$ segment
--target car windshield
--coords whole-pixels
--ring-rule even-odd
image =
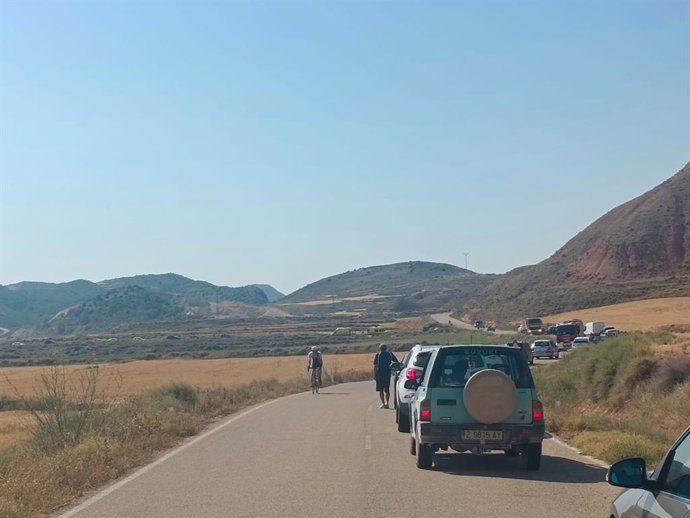
[[[474,373],[484,369],[496,369],[508,375],[514,382],[517,388],[532,388],[532,380],[525,358],[519,350],[499,347],[464,347],[460,349],[441,350],[434,365],[429,384],[430,387],[464,387],[466,382]]]
[[[556,332],[557,335],[568,335],[573,334],[579,331],[578,326],[574,325],[563,325],[557,327]]]
[[[528,325],[541,325],[542,323],[541,319],[528,319],[527,322]]]

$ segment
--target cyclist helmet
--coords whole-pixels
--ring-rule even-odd
[[[312,346],[311,349],[311,351],[315,351],[314,352],[318,351],[318,347],[316,346]]]

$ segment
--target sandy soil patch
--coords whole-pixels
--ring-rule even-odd
[[[673,325],[683,328],[690,325],[690,297],[674,297],[630,302],[546,316],[544,320],[550,322],[556,322],[572,318],[579,318],[585,322],[598,320],[626,331],[638,330],[643,331],[650,331]]]

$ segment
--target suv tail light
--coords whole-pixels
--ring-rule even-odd
[[[422,371],[418,369],[412,368],[408,368],[406,371],[406,380],[418,380],[421,376]]]
[[[532,418],[533,422],[543,422],[544,419],[543,406],[541,402],[535,399],[532,406]]]
[[[425,399],[420,402],[420,414],[419,421],[431,421],[431,399]]]

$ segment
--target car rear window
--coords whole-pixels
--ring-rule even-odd
[[[412,362],[412,365],[416,367],[425,368],[428,362],[431,352],[432,351],[424,351],[419,353],[418,353]]]
[[[496,347],[464,347],[460,349],[445,349],[440,350],[434,364],[429,383],[429,387],[464,387],[467,380],[474,373],[483,369],[494,369],[504,372],[513,380],[517,388],[533,388],[533,383],[526,359],[519,350]]]

